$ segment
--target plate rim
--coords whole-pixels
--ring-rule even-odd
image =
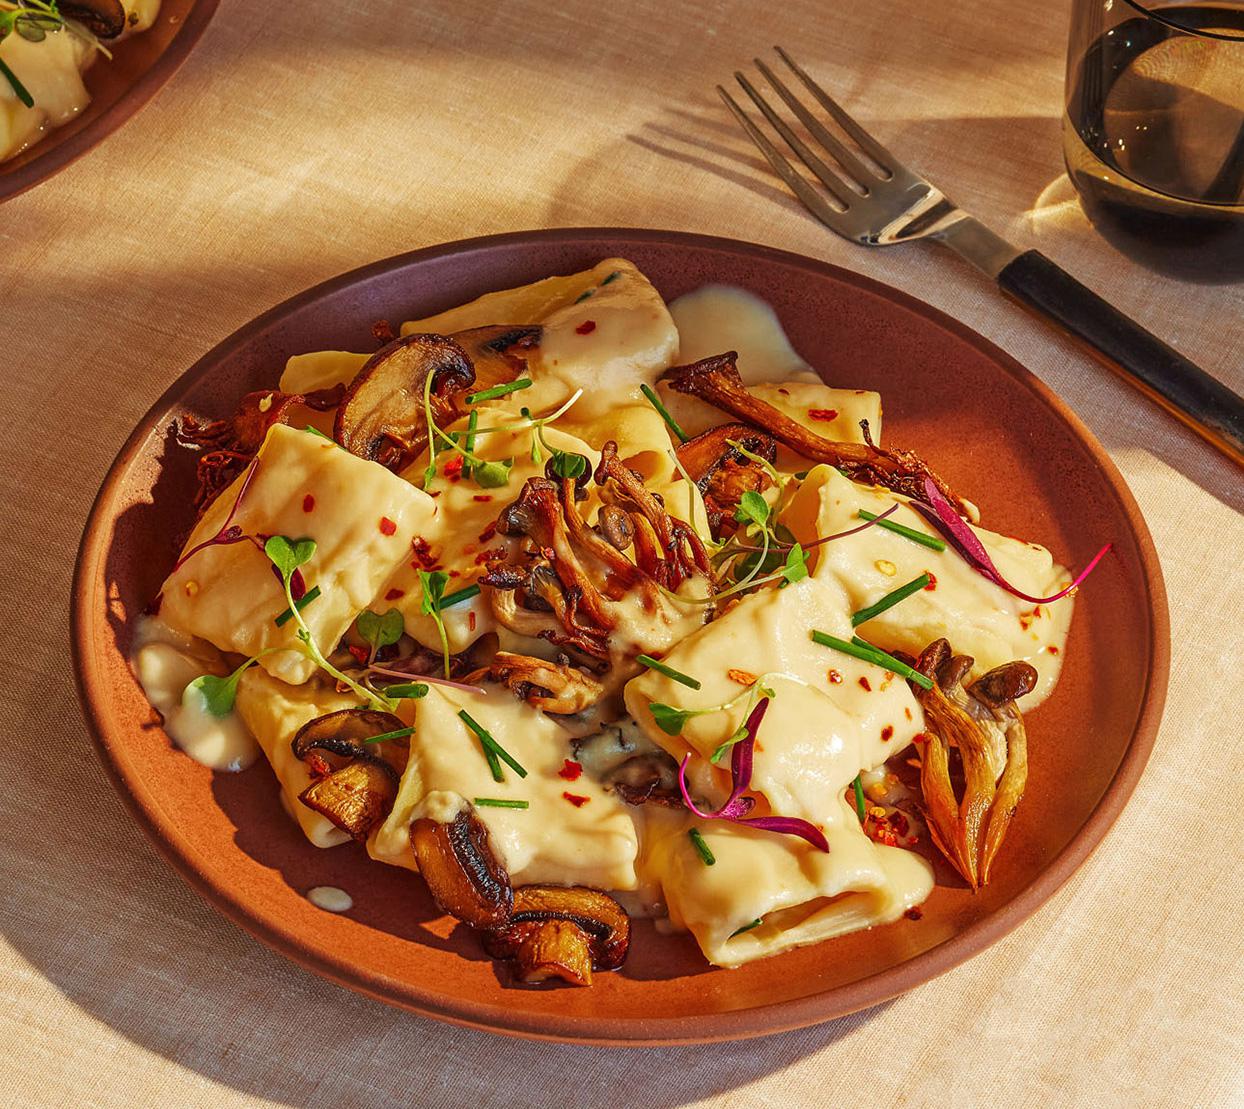
[[[125,805],[173,869],[216,910],[286,958],[351,990],[443,1022],[523,1039],[623,1047],[688,1045],[755,1038],[812,1026],[881,1003],[941,975],[990,946],[1036,912],[1068,881],[1102,842],[1136,788],[1156,741],[1167,691],[1170,662],[1169,610],[1161,565],[1145,520],[1124,478],[1093,433],[1052,389],[997,344],[947,313],[899,289],[827,261],[749,241],[685,231],[620,227],[576,227],[515,231],[456,240],[393,255],[338,274],[288,297],[228,334],[173,380],[142,416],[110,464],[92,504],[77,552],[71,591],[71,653],[78,696],[94,747]],[[86,649],[91,594],[107,554],[105,506],[173,400],[194,387],[212,368],[274,323],[314,301],[390,271],[434,259],[510,244],[574,242],[595,238],[706,248],[790,265],[827,276],[892,301],[983,351],[1005,372],[1044,401],[1066,423],[1099,468],[1136,541],[1152,634],[1149,665],[1130,741],[1106,789],[1083,825],[1039,875],[1007,904],[937,946],[877,974],[808,997],[701,1016],[689,1030],[685,1018],[656,1018],[620,1022],[618,1018],[541,1015],[427,993],[417,985],[363,972],[345,960],[309,950],[198,872],[192,858],[168,835],[153,798],[141,798],[126,776],[97,704]]]
[[[142,75],[98,115],[67,139],[49,147],[16,169],[6,170],[0,161],[0,203],[12,199],[51,178],[101,144],[138,114],[173,77],[198,43],[218,8],[220,0],[194,0],[187,16],[165,49]]]

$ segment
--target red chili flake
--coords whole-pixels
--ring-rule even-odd
[[[866,691],[871,692],[872,688],[867,676],[861,676],[858,680],[859,685]]]
[[[585,335],[592,333],[596,328],[596,322],[591,320],[587,320],[576,327],[576,334]]]
[[[332,767],[324,757],[317,752],[311,751],[305,761],[310,775],[314,780],[326,777],[332,773]]]
[[[474,632],[476,629],[476,614],[473,609],[468,612],[468,627],[470,632]]]
[[[906,837],[910,830],[910,826],[906,816],[901,811],[896,811],[889,816],[890,822],[900,837]]]
[[[506,550],[502,547],[498,547],[481,551],[474,559],[475,564],[482,565],[487,562],[498,559],[503,558]]]
[[[388,601],[392,601],[400,598],[404,596],[406,591],[397,587],[391,588],[386,592],[384,600]]]
[[[828,681],[832,684],[841,684],[843,680],[843,675],[836,669],[830,668],[827,675]]]
[[[1046,649],[1048,653],[1056,655],[1060,653],[1058,647],[1053,645],[1049,645]]]
[[[414,537],[412,541],[412,548],[417,560],[411,565],[417,569],[422,568],[428,570],[436,568],[437,561],[427,540],[421,537]]]
[[[923,917],[923,911],[918,907],[913,907],[905,911],[904,916],[908,919],[915,921],[920,921]]]
[[[428,492],[428,496],[434,499],[441,497],[442,490],[437,490]]]
[[[391,536],[395,534],[397,528],[396,523],[387,517],[381,517],[379,523],[379,529],[381,533],[387,536]]]
[[[917,733],[913,737],[913,743],[919,744],[928,742],[931,736],[926,732],[922,731]]]
[[[586,796],[572,794],[568,792],[563,792],[562,796],[578,809],[588,802],[590,798]]]
[[[348,645],[348,651],[357,661],[363,664],[367,664],[370,654],[369,648],[362,646]]]
[[[892,725],[885,725],[881,732],[881,740],[884,742],[891,740],[894,733],[894,729]]]
[[[302,504],[303,513],[308,513],[312,512],[315,506],[315,497],[309,493],[304,496]]]
[[[569,759],[565,759],[563,767],[558,772],[559,777],[569,781],[577,780],[582,774],[583,770],[582,766],[576,761]]]
[[[481,503],[490,502],[493,498],[491,494],[475,494],[472,499],[476,502]]]
[[[457,481],[461,479],[464,462],[464,458],[460,455],[456,455],[445,464],[442,471],[445,477],[452,481]]]
[[[904,711],[907,720],[912,720],[913,718],[912,713],[910,707],[905,706]]]
[[[809,409],[808,415],[811,420],[825,422],[833,421],[838,415],[838,411],[833,409]]]
[[[461,572],[455,569],[449,569],[448,574],[449,578],[457,578],[461,576]]]
[[[757,680],[757,676],[747,671],[739,669],[732,668],[727,671],[727,677],[734,682],[746,687],[755,684]]]
[[[925,571],[930,580],[928,584],[924,587],[924,591],[932,591],[936,589],[937,585],[937,577],[930,571]]]
[[[497,525],[495,521],[488,525],[478,537],[479,543],[486,543],[495,536]]]

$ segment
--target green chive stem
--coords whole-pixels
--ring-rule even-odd
[[[714,866],[716,861],[715,856],[698,828],[691,828],[688,833],[690,840],[706,866]]]
[[[393,698],[403,698],[418,699],[424,697],[430,689],[426,683],[405,683],[387,686],[383,691],[386,696]]]
[[[508,809],[525,810],[529,808],[529,802],[525,800],[515,800],[491,798],[475,797],[473,804],[478,807],[487,807]]]
[[[495,386],[476,393],[469,394],[465,399],[467,404],[472,405],[504,396],[530,387],[535,382],[530,378],[521,378],[509,383]],[[472,449],[469,443],[467,449]]]
[[[652,388],[645,383],[641,385],[641,391],[645,397],[661,416],[669,428],[682,443],[686,443],[689,437],[682,429]]]
[[[701,682],[645,654],[636,656],[636,661],[642,665],[663,675],[689,688],[698,691],[703,687]]]
[[[8,65],[0,58],[0,75],[4,76],[21,102],[28,108],[34,108],[34,101],[32,95]]]
[[[392,731],[363,740],[363,744],[372,744],[387,740],[405,737],[413,734],[415,730],[413,726],[409,726],[404,728]]]
[[[946,548],[945,542],[939,538],[887,519],[881,519],[875,514],[860,509],[857,513],[857,517],[870,521],[875,521],[877,526],[900,535],[912,541],[939,552],[944,552]]]
[[[469,714],[466,709],[459,710],[458,716],[479,739],[486,754],[490,753],[493,757],[504,762],[522,778],[526,778],[527,772],[495,739],[492,735]],[[490,766],[493,764],[490,758]]]
[[[852,626],[857,627],[882,613],[930,584],[931,580],[927,572],[904,585],[888,593],[875,603],[855,613],[852,617]]]
[[[734,931],[729,938],[733,938],[754,929],[762,923],[761,917],[756,919]]]
[[[831,648],[900,675],[915,682],[926,689],[932,689],[932,681],[927,677],[906,664],[855,636],[850,643],[814,629],[811,633],[812,640],[819,645]]]
[[[439,608],[443,610],[478,595],[481,592],[479,584],[472,584],[445,596],[440,601]]]
[[[857,775],[853,782],[854,793],[856,810],[858,818],[861,824],[865,823],[866,815],[865,797],[862,783],[861,776]]]
[[[317,585],[311,588],[300,598],[294,602],[294,607],[299,611],[319,597],[321,593],[321,588]],[[288,607],[274,619],[274,624],[278,627],[282,627],[293,618],[293,610]]]

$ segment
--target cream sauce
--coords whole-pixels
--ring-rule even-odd
[[[353,898],[344,890],[338,887],[328,886],[317,886],[308,890],[306,895],[308,900],[318,907],[326,911],[336,913],[346,913],[354,906]]]
[[[230,669],[219,652],[209,644],[176,631],[159,618],[145,616],[140,619],[135,638],[132,665],[148,699],[163,717],[165,730],[176,745],[194,760],[213,769],[235,772],[245,769],[254,763],[260,754],[259,747],[235,711],[219,718],[208,711],[203,696],[190,684],[204,673],[223,677]]]
[[[668,306],[680,338],[680,360],[684,365],[730,350],[736,350],[738,370],[746,384],[791,380],[806,376],[810,380],[819,380],[791,344],[772,306],[766,301],[739,287],[710,283],[672,301]]]

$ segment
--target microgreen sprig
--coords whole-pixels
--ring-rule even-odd
[[[442,612],[444,605],[444,590],[448,580],[448,574],[443,571],[427,571],[419,570],[419,577],[421,588],[421,612],[432,618],[437,627],[442,646],[444,673],[446,679],[450,679],[451,671],[449,642]]]
[[[656,393],[646,382],[640,386],[643,395],[662,418],[670,430],[682,444],[688,442],[689,437],[680,426]]]
[[[246,660],[230,674],[222,677],[214,674],[205,674],[196,678],[187,685],[182,695],[184,704],[186,694],[192,690],[202,698],[204,706],[211,715],[220,718],[228,716],[233,710],[241,677],[252,666],[267,655],[285,649],[281,647],[271,647]]]
[[[296,634],[301,653],[318,667],[343,684],[374,708],[384,711],[392,711],[394,704],[381,695],[355,681],[330,663],[320,650],[292,595],[291,580],[295,571],[310,561],[316,550],[315,540],[308,538],[295,540],[281,535],[269,537],[264,546],[265,553],[280,574],[288,608],[297,627]]]
[[[397,643],[404,632],[404,620],[401,613],[395,608],[391,608],[381,615],[366,609],[356,617],[355,626],[359,636],[370,646],[369,664],[374,661],[379,650],[383,648]]]

